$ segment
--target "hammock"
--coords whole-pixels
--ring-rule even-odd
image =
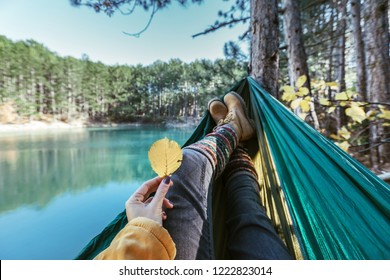
[[[252,141],[251,157],[259,174],[263,204],[277,231],[292,255],[297,259],[390,259],[390,187],[378,177],[292,113],[263,89],[252,77],[247,77],[230,89],[237,92],[243,97],[256,124],[257,138]],[[217,259],[229,258],[226,245],[227,239],[224,221],[225,213],[225,200],[222,182],[218,180],[213,182],[212,205],[215,254]],[[125,211],[123,211],[98,235],[80,252],[76,259],[92,259],[109,245],[114,237],[127,223]],[[212,130],[214,123],[208,112],[184,146],[188,145],[200,139]]]

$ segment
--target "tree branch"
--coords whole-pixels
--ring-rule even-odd
[[[385,141],[382,141],[370,146],[367,148],[360,150],[356,151],[356,153],[361,153],[367,151],[371,149],[379,146],[385,144],[389,144],[390,142],[390,138],[386,139],[383,140]],[[353,148],[364,146],[370,145],[370,143],[364,143],[364,144],[349,146]]]
[[[240,22],[244,22],[250,19],[250,17],[246,17],[242,18],[234,18],[229,21],[219,23],[211,26],[202,32],[192,35],[192,39],[193,38],[213,32],[221,28],[225,27],[229,25],[236,24]]]
[[[155,1],[154,3],[153,10],[147,23],[145,27],[140,31],[136,33],[130,33],[122,31],[125,35],[132,36],[138,38],[139,38],[141,34],[145,32],[149,27],[153,19],[155,14],[157,13],[158,9]]]

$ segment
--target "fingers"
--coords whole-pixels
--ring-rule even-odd
[[[163,178],[157,177],[154,178],[149,180],[142,184],[141,187],[136,190],[134,194],[130,197],[129,201],[132,202],[144,202],[144,200],[148,198],[151,193],[156,191]]]
[[[169,176],[168,176],[164,178],[164,179],[160,184],[157,189],[156,193],[153,200],[150,204],[154,207],[160,207],[162,206],[164,202],[165,196],[167,193],[170,186],[174,184],[173,183],[170,178]],[[168,203],[168,205],[170,204],[172,203]]]
[[[164,198],[163,202],[163,206],[164,206],[169,209],[173,208],[174,205],[166,198]]]

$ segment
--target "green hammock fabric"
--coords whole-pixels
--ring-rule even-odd
[[[390,259],[390,187],[370,171],[300,119],[270,95],[251,77],[247,77],[230,89],[239,93],[248,105],[250,116],[255,120],[258,137],[251,142],[251,154],[260,177],[261,197],[267,212],[274,224],[277,231],[294,257],[300,259]],[[222,182],[218,180],[212,183],[212,204],[213,228],[216,258],[221,259],[229,258],[226,245],[227,239],[224,221],[226,205]],[[91,259],[107,247],[115,236],[127,224],[125,210],[98,235],[80,252],[76,259]],[[190,138],[184,146],[191,144],[210,132],[214,124],[209,114],[206,114]]]

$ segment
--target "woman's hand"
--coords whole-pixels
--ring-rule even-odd
[[[145,217],[153,220],[162,225],[162,221],[167,218],[165,211],[164,212],[162,208],[163,204],[166,208],[173,208],[173,204],[167,199],[165,197],[168,191],[169,187],[173,185],[173,182],[171,181],[169,176],[164,178],[156,177],[143,183],[141,187],[137,189],[135,193],[127,200],[126,205],[126,213],[128,221],[138,217]],[[149,195],[154,192],[157,192],[154,196],[149,198]]]

